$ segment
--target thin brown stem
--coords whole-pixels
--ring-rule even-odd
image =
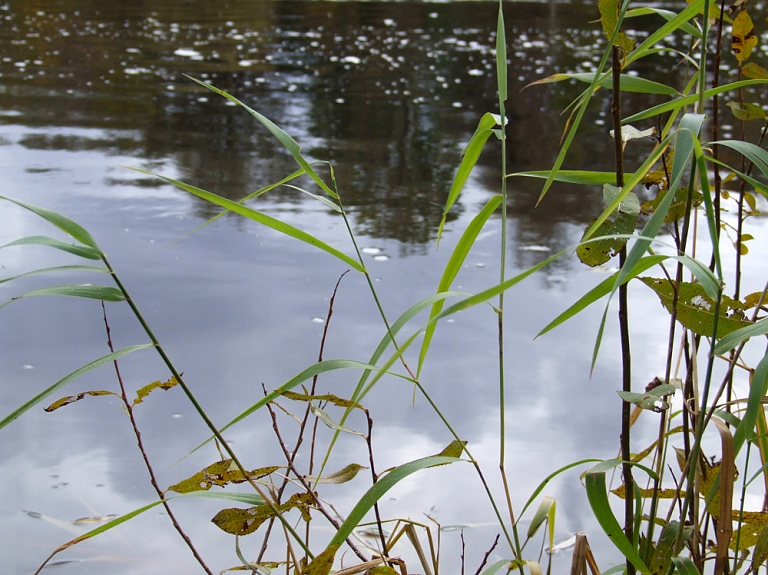
[[[153,469],[143,444],[143,440],[134,415],[134,406],[128,398],[118,362],[114,360],[113,364],[120,388],[121,396],[135,435],[139,450],[141,454],[150,477],[150,482],[166,511],[174,527],[181,537],[205,572],[209,575],[214,575],[177,520],[158,483]],[[115,352],[111,336],[111,331],[106,312],[105,303],[101,302],[108,346],[111,353]]]

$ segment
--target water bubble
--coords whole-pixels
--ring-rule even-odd
[[[389,256],[383,254],[381,255],[377,255],[373,257],[374,260],[379,261],[385,261],[389,259]]]
[[[435,12],[433,12],[429,14],[429,18],[435,19],[438,18],[438,14]]]
[[[375,247],[363,247],[360,252],[371,255],[379,254],[383,251],[381,248]]]
[[[335,100],[336,103],[341,104],[345,103],[345,99],[340,97]]]
[[[396,26],[396,22],[393,20],[388,18],[384,20],[384,24],[387,26],[393,27]]]
[[[21,369],[30,370],[34,369],[34,366],[29,364],[24,364]]]
[[[321,324],[325,322],[326,321],[322,318],[318,317],[314,317],[310,320],[314,323],[319,323]]]
[[[182,418],[182,414],[178,413],[174,413],[171,418],[178,419]]]
[[[361,63],[361,59],[355,56],[347,56],[341,59],[341,61],[345,63],[355,64],[359,64]]]
[[[487,267],[485,263],[478,263],[477,262],[476,267],[481,268]]]
[[[463,106],[461,102],[455,102],[451,105],[455,108],[461,108]]]

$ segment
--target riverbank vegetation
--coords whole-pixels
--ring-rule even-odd
[[[416,472],[437,467],[448,477],[456,465],[471,465],[498,521],[499,538],[489,542],[482,564],[468,567],[483,575],[514,570],[536,574],[552,568],[538,547],[553,548],[557,503],[545,493],[548,481],[565,470],[580,467],[592,513],[626,562],[603,572],[649,573],[757,572],[768,557],[768,509],[749,506],[748,501],[768,500],[768,426],[763,405],[768,391],[766,291],[742,285],[743,268],[764,263],[750,260],[751,225],[768,195],[768,153],[761,147],[768,127],[768,113],[750,100],[750,90],[768,82],[768,74],[752,51],[757,42],[750,6],[695,0],[678,12],[605,0],[599,3],[600,21],[608,43],[595,73],[561,73],[536,81],[529,90],[546,89],[549,83],[573,79],[584,87],[566,111],[562,145],[552,168],[543,171],[507,173],[507,113],[515,98],[507,92],[507,47],[503,7],[500,3],[495,48],[499,108],[480,117],[447,194],[438,236],[483,150],[500,155],[500,185],[463,232],[430,296],[395,317],[385,310],[351,227],[332,164],[306,158],[299,143],[270,119],[213,85],[190,77],[202,88],[239,106],[274,137],[295,160],[297,170],[236,202],[167,176],[156,176],[184,191],[318,249],[318,258],[336,258],[365,279],[380,314],[382,338],[367,360],[324,358],[325,336],[332,323],[334,297],[330,301],[317,361],[275,389],[263,388],[263,397],[222,426],[211,420],[91,233],[63,215],[5,197],[64,232],[66,239],[32,235],[2,246],[41,245],[83,258],[83,265],[44,268],[31,273],[52,275],[63,270],[108,275],[112,283],[50,286],[14,298],[49,295],[86,298],[127,305],[147,336],[147,343],[114,349],[107,309],[102,302],[109,353],[70,373],[1,419],[0,430],[37,405],[54,412],[80,400],[100,401],[100,396],[118,397],[134,431],[157,499],[56,548],[40,569],[61,552],[161,505],[205,573],[214,573],[174,515],[171,500],[181,497],[207,497],[222,500],[213,524],[233,536],[233,569],[270,574],[273,570],[322,575],[338,568],[341,553],[358,558],[338,573],[405,574],[419,570],[436,575],[441,570],[440,524],[383,516],[377,503],[392,487]],[[593,347],[592,366],[599,355],[605,324],[617,320],[621,339],[622,404],[619,455],[616,459],[575,461],[543,478],[534,493],[518,494],[507,479],[506,440],[507,373],[505,332],[509,290],[550,263],[573,254],[592,268],[616,260],[618,269],[543,328],[541,336],[601,301],[604,309]],[[498,330],[498,471],[483,469],[430,395],[421,375],[441,320],[482,303],[492,305]],[[604,208],[584,230],[580,243],[512,276],[506,268],[508,193],[522,176],[544,180],[539,201],[549,201],[553,181],[603,188]],[[449,438],[443,451],[387,469],[377,469],[372,411],[365,397],[383,378],[404,379],[434,410]],[[189,454],[201,459],[200,471],[169,486],[158,484],[133,411],[170,388],[180,388],[210,431],[210,438]],[[633,362],[645,361],[632,355],[629,282],[652,289],[669,317],[666,357],[657,378],[646,385],[632,379]],[[248,200],[283,188],[301,192],[339,215],[349,233],[344,249],[251,207]],[[616,169],[611,172],[565,168],[588,105],[610,92]],[[469,252],[490,218],[500,217],[499,279],[475,295],[451,290]],[[267,411],[284,460],[256,466],[242,459],[222,434],[261,409]],[[134,352],[150,349],[159,354],[169,373],[132,395],[124,385],[119,363]],[[664,38],[683,33],[691,41],[666,85],[636,75],[637,63],[665,51]],[[342,483],[367,476],[371,487],[343,516],[323,496],[323,486]],[[64,387],[85,373],[112,363],[116,386],[61,397]],[[342,433],[364,444],[368,459],[331,470],[327,465]],[[357,385],[345,394],[324,393],[316,387],[319,377],[337,370],[359,370]],[[570,573],[602,572],[585,535],[578,535]],[[656,420],[659,436],[648,446],[632,441],[632,426],[639,418]],[[653,18],[660,27],[640,41],[623,32],[631,18]],[[625,149],[647,139],[655,144],[637,165],[624,164]],[[397,541],[408,541],[420,563],[406,565],[392,550]],[[334,529],[327,541],[310,538],[310,522],[324,522]],[[720,138],[725,115],[738,125],[738,137]],[[499,472],[503,489],[494,492],[487,476]],[[487,562],[501,539],[506,558]],[[625,114],[622,104],[629,96],[636,110]],[[321,425],[333,430],[329,442],[318,431]],[[729,58],[734,77],[723,74]]]

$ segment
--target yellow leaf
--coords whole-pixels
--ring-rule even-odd
[[[613,35],[618,23],[619,4],[618,0],[599,0],[598,5],[601,17],[601,21],[604,33],[609,40]],[[622,31],[619,31],[615,39],[614,44],[623,50],[625,55],[632,51],[635,46],[635,42],[624,34]]]
[[[55,411],[55,410],[80,400],[87,396],[115,395],[117,397],[121,396],[109,391],[100,390],[98,391],[89,391],[80,393],[76,395],[63,397],[44,409],[44,411],[49,412]]]
[[[732,50],[739,63],[746,61],[750,56],[753,48],[757,45],[758,39],[754,31],[754,25],[746,10],[742,10],[734,20],[732,31]]]
[[[133,404],[136,405],[143,402],[144,398],[151,392],[155,389],[160,388],[164,390],[167,390],[177,385],[179,383],[174,376],[168,380],[164,382],[156,381],[145,386],[139,389],[137,393],[137,397]]]
[[[749,78],[754,79],[768,79],[768,71],[756,64],[751,62],[742,66],[741,70],[743,75]]]

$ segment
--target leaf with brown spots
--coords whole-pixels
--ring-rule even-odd
[[[753,22],[745,9],[738,14],[734,20],[732,30],[732,50],[736,58],[740,64],[748,60],[754,47],[758,44],[758,39],[755,34]]]
[[[76,395],[63,397],[44,409],[47,412],[51,412],[64,406],[71,404],[80,400],[87,396],[96,396],[113,395],[119,398],[122,398],[120,396],[110,391],[99,390],[97,391],[88,391],[80,393]]]
[[[229,508],[219,511],[211,521],[225,532],[235,535],[242,536],[255,532],[259,526],[269,519],[276,516],[275,510],[267,505],[258,505],[247,509],[235,508]],[[277,513],[281,514],[294,508],[299,509],[305,522],[309,520],[309,508],[315,500],[309,493],[302,493],[293,495],[286,503],[275,506]]]
[[[139,389],[137,393],[137,397],[134,401],[133,406],[143,402],[144,398],[155,389],[160,388],[164,390],[167,390],[179,384],[175,377],[173,377],[164,382],[156,381],[145,386]]]
[[[239,469],[233,467],[231,459],[221,461],[217,462],[207,467],[201,471],[182,481],[169,487],[167,491],[174,491],[178,493],[188,493],[196,491],[207,491],[214,485],[222,487],[231,483],[236,484],[246,482],[248,479],[253,480],[259,479],[274,472],[281,468],[278,466],[272,466],[255,469],[249,472],[247,479]]]

